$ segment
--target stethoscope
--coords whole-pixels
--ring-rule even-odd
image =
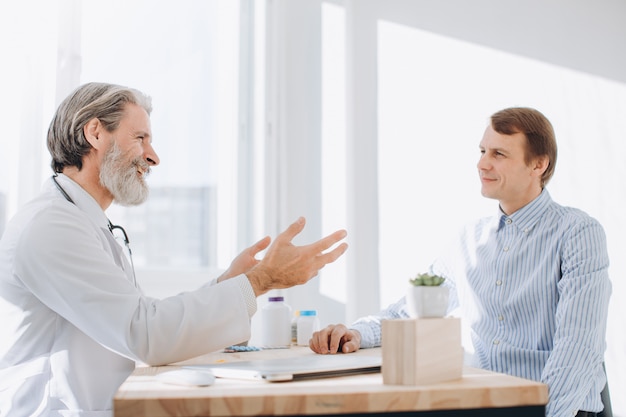
[[[112,235],[116,236],[113,231],[117,229],[121,231],[123,235],[123,240],[126,247],[128,251],[130,260],[133,278],[133,285],[137,286],[136,282],[136,278],[130,245],[127,233],[123,227],[118,225],[113,225],[109,219],[107,219],[108,224],[108,228]],[[58,189],[67,201],[75,205],[76,204],[66,191],[62,187],[57,180],[57,175],[59,174],[55,174],[51,177],[55,184]]]

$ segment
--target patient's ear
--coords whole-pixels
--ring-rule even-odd
[[[532,164],[533,174],[539,177],[541,177],[543,174],[547,169],[549,165],[549,157],[546,155],[541,155],[543,156],[536,157],[533,162]]]

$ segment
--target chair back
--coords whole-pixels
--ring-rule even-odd
[[[598,417],[613,417],[612,409],[609,390],[608,381],[607,382],[601,393],[601,399],[604,406],[604,410],[602,412],[598,413]],[[603,368],[606,374],[605,364],[603,362]]]

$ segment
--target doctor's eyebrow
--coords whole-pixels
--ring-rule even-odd
[[[152,137],[150,133],[143,131],[136,131],[132,133],[132,136],[136,138],[139,137],[146,139],[148,139],[151,143],[152,141]]]

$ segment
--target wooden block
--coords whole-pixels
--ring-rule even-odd
[[[393,385],[420,385],[441,382],[461,378],[463,365],[463,349],[461,343],[461,327],[459,318],[423,318],[421,319],[405,319],[383,320],[382,325],[382,367],[383,383]]]

